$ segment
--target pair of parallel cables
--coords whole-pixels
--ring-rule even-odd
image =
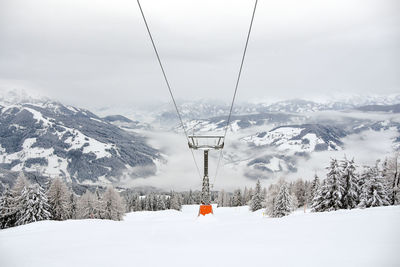
[[[166,84],[177,114],[184,132],[186,138],[189,143],[189,139],[187,131],[178,108],[169,82],[159,54],[153,38],[145,16],[139,0],[137,0],[138,5],[144,22],[149,36],[161,70]],[[237,77],[233,96],[230,108],[228,119],[225,128],[223,141],[225,142],[226,135],[231,121],[231,117],[241,76],[242,71],[246,54],[251,32],[256,10],[257,6],[258,0],[256,0],[254,6],[252,15],[251,20],[248,31],[246,41],[241,60],[239,71]],[[218,158],[217,166],[214,178],[212,185],[215,184],[219,169],[221,160],[223,156],[223,149],[221,149]],[[200,178],[201,180],[202,177],[192,148],[190,148],[193,160]]]

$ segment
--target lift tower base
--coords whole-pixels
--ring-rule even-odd
[[[200,150],[204,150],[204,174],[202,184],[201,203],[199,211],[199,216],[202,215],[213,214],[212,206],[211,203],[210,188],[208,172],[208,156],[209,150],[218,150],[224,147],[224,136],[189,136],[189,145],[188,143],[190,149]]]

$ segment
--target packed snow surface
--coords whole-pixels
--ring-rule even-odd
[[[198,206],[184,206],[182,212],[175,211],[139,212],[127,214],[124,221],[90,220],[44,221],[0,231],[0,267],[19,266],[190,266],[350,266],[400,266],[399,242],[400,232],[400,206],[396,206],[317,213],[304,213],[300,210],[284,218],[270,218],[263,215],[262,210],[252,213],[248,211],[248,207],[226,208],[214,208],[214,214],[197,218]]]

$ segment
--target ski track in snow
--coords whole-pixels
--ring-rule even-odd
[[[71,220],[62,222],[50,221],[43,221],[0,231],[0,267],[20,266],[172,266],[362,266],[399,266],[400,232],[398,225],[400,218],[400,206],[395,206],[320,213],[304,213],[300,210],[287,217],[275,219],[263,216],[262,210],[252,213],[248,211],[248,207],[224,208],[214,208],[215,216],[197,217],[198,206],[184,206],[182,212],[174,211],[142,212],[130,213],[120,222],[101,220]]]

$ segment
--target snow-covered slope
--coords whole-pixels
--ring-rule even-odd
[[[306,118],[304,116],[284,113],[256,113],[258,114],[235,115],[231,116],[229,130],[235,132],[253,127],[267,125],[277,126],[296,123],[304,122]],[[213,117],[206,119],[192,120],[186,123],[185,127],[191,131],[201,133],[213,131],[217,132],[225,129],[227,122],[228,116],[219,116],[217,117]]]
[[[267,132],[261,132],[254,135],[243,138],[242,140],[253,146],[273,146],[282,151],[288,151],[293,153],[300,152],[308,152],[326,150],[340,150],[343,143],[339,140],[347,134],[342,130],[334,127],[315,124],[304,124],[302,125],[291,125],[278,127]]]
[[[247,207],[225,208],[214,208],[214,216],[197,217],[198,206],[184,206],[182,212],[175,211],[143,212],[129,213],[122,222],[99,220],[43,221],[0,231],[0,263],[1,267],[83,266],[213,266],[300,266],[351,267],[356,266],[387,267],[397,266],[400,261],[400,248],[399,235],[400,207],[396,206],[349,210],[321,213],[304,213],[300,211],[283,218],[275,218],[263,217],[262,210],[254,213],[249,212]]]
[[[11,103],[0,105],[0,168],[15,171],[37,172],[52,177],[61,176],[73,182],[84,183],[95,183],[116,181],[123,174],[129,172],[131,176],[146,176],[145,171],[140,172],[140,170],[132,171],[134,167],[142,167],[149,174],[156,172],[154,160],[158,158],[158,152],[146,144],[144,138],[136,134],[126,132],[102,119],[87,110],[77,108],[50,101],[36,102],[34,103]]]

